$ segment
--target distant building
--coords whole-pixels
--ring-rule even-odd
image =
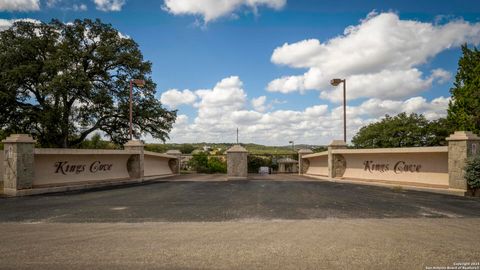
[[[181,170],[187,171],[191,171],[192,169],[189,165],[189,161],[191,160],[193,156],[191,155],[185,154],[181,156],[180,165]]]
[[[291,158],[282,158],[277,160],[278,168],[278,173],[297,173],[298,171],[298,161]]]
[[[191,154],[194,155],[199,154],[204,152],[204,151],[199,149],[195,149],[194,152],[193,150]]]

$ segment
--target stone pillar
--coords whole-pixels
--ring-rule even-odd
[[[309,149],[300,149],[298,152],[298,163],[299,161],[298,168],[298,174],[301,175],[305,173],[308,169],[309,165],[309,161],[307,160],[303,160],[303,156],[314,153],[313,152],[313,151]]]
[[[247,165],[248,151],[240,145],[235,145],[226,151],[227,155],[227,176],[228,180],[243,180],[247,179],[248,173],[248,163]]]
[[[334,155],[331,150],[340,149],[345,149],[347,148],[347,144],[342,140],[333,140],[328,147],[328,177],[331,178],[336,178],[334,177],[341,176],[338,171],[343,169],[344,170],[346,168],[341,168],[341,166],[339,166],[338,158],[340,157],[344,157],[340,155]]]
[[[142,142],[140,141],[134,140],[130,140],[124,145],[124,149],[128,151],[134,151],[139,152],[131,155],[127,162],[127,167],[130,178],[131,179],[137,179],[142,182],[144,175],[144,146]]]
[[[4,186],[4,194],[13,196],[17,195],[18,190],[30,189],[33,187],[34,175],[34,157],[35,141],[30,135],[22,134],[14,134],[3,140],[4,146],[4,170],[3,174]]]
[[[181,166],[181,159],[182,153],[178,150],[168,150],[166,153],[166,154],[177,157],[176,158],[176,159],[169,160],[174,162],[171,163],[170,161],[169,164],[173,173],[176,174],[180,174]]]
[[[449,188],[468,190],[467,181],[463,178],[465,173],[464,168],[466,164],[466,160],[470,157],[476,155],[480,153],[480,137],[479,137],[471,132],[465,131],[457,131],[445,140],[449,141],[448,142],[448,160],[449,182]]]
[[[285,173],[286,172],[285,168],[285,164],[284,163],[280,163],[279,166],[278,173]]]

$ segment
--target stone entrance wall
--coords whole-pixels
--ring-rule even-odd
[[[4,194],[12,196],[18,196],[79,189],[133,182],[142,182],[148,178],[172,175],[177,173],[177,167],[179,156],[173,155],[146,152],[142,143],[138,141],[130,141],[124,146],[125,150],[55,149],[34,149],[35,142],[29,135],[15,134],[3,141],[5,150],[1,152],[0,159],[2,163],[0,171],[4,181]]]
[[[414,149],[409,153],[395,153],[393,150],[392,153],[369,153],[368,151],[358,152],[359,151],[347,153],[352,150],[344,150],[341,155],[345,161],[344,173],[342,174],[337,171],[336,175],[340,178],[395,181],[399,182],[427,184],[442,187],[448,187],[448,153],[446,148],[442,149],[438,152],[433,152],[437,149],[420,148],[422,149]],[[341,166],[336,165],[335,167],[338,171]],[[424,151],[432,151],[430,152],[422,152]]]
[[[480,138],[470,132],[456,132],[446,139],[450,145],[443,147],[390,148],[380,149],[347,149],[346,144],[340,141],[333,141],[326,152],[298,156],[305,161],[308,160],[310,166],[304,175],[321,176],[342,179],[354,179],[395,182],[425,185],[433,187],[464,190],[468,189],[464,176],[464,168],[467,158],[480,153]]]
[[[131,179],[126,165],[130,156],[137,153],[133,151],[113,150],[97,150],[63,149],[36,149],[34,158],[35,164],[35,175],[32,186],[37,187],[46,185],[63,184],[67,184],[92,181],[124,179]]]
[[[177,171],[177,158],[170,155],[145,151],[144,158],[144,176],[147,177],[157,176],[170,175]]]
[[[308,168],[305,174],[315,175],[328,177],[329,172],[328,171],[328,152],[324,152],[322,153],[312,155],[311,154],[309,158],[304,158],[309,164]],[[306,163],[305,160],[304,163]]]

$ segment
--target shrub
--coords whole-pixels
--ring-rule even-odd
[[[104,141],[99,133],[95,133],[90,139],[85,140],[77,146],[77,148],[84,149],[115,149],[116,147],[114,144],[108,141]]]
[[[226,173],[227,171],[227,164],[218,158],[216,157],[211,157],[208,161],[207,165],[209,174],[210,173]]]
[[[183,154],[191,154],[196,148],[191,144],[182,144],[179,148],[179,149],[182,153]]]
[[[166,145],[164,144],[146,144],[144,147],[146,151],[156,152],[160,153],[164,153],[168,150]]]
[[[189,160],[189,167],[194,168],[192,169],[199,173],[208,173],[208,156],[207,154],[203,152],[199,152],[199,153],[193,155],[192,157],[193,158]]]
[[[227,171],[227,166],[226,162],[217,157],[209,157],[207,153],[203,152],[199,152],[201,153],[195,154],[193,155],[188,164],[189,166],[190,167],[198,173],[226,173]]]
[[[480,189],[480,155],[476,155],[475,157],[468,160],[465,169],[465,178],[469,187],[473,190]]]

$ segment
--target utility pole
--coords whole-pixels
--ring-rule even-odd
[[[239,143],[239,130],[237,127],[237,136],[236,139],[237,137],[236,141],[238,145]]]

